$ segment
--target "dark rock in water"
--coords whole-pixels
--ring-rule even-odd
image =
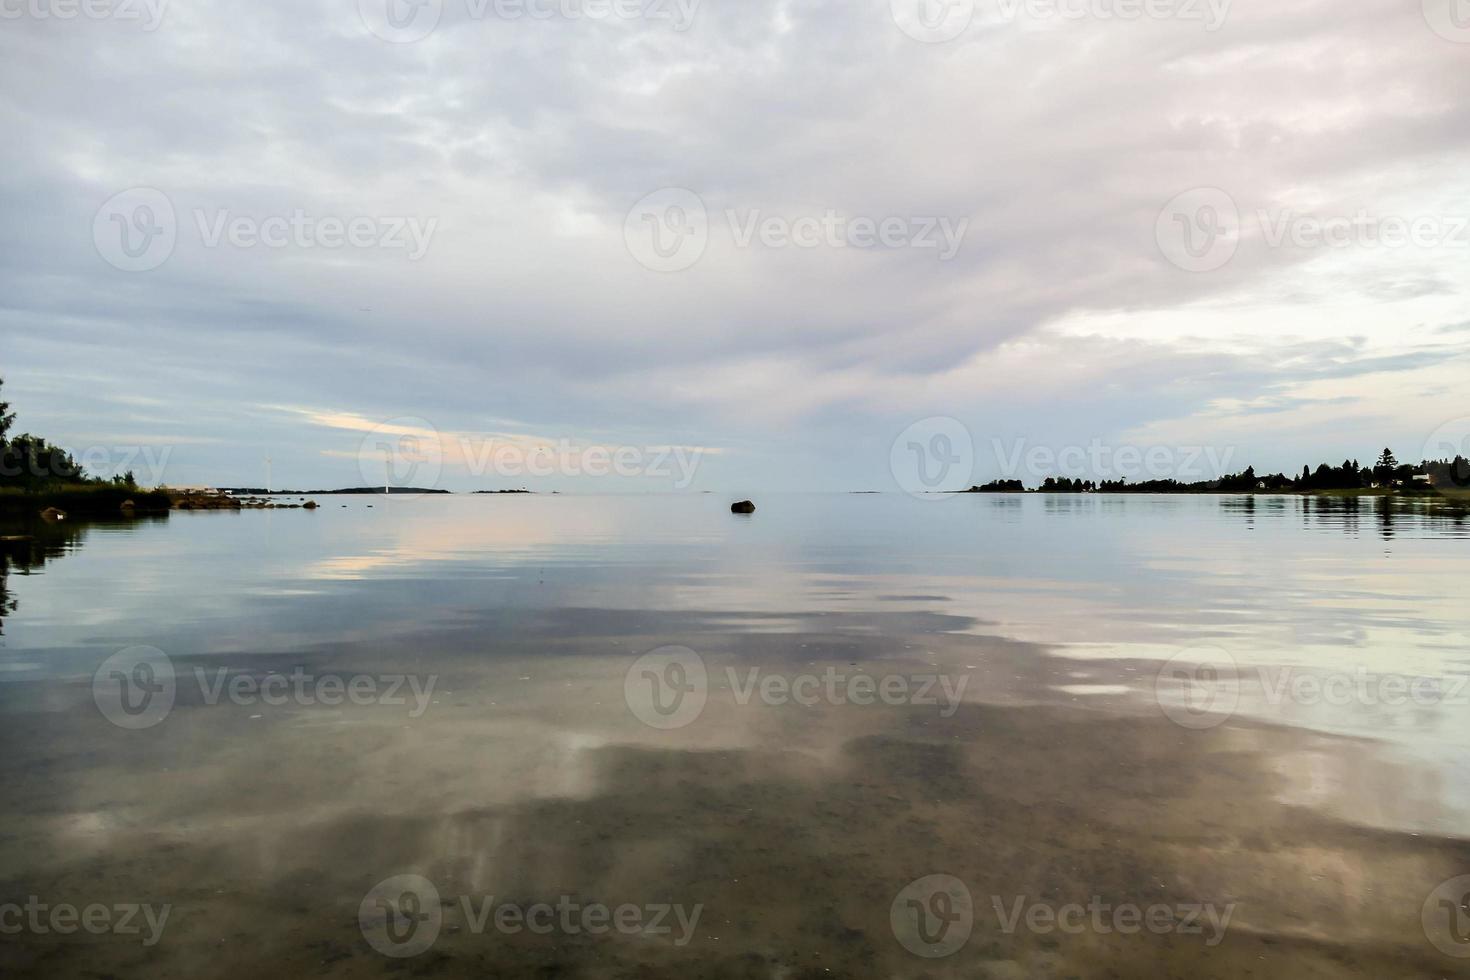
[[[258,506],[252,498],[243,500],[230,495],[211,491],[174,490],[169,492],[172,509],[189,511],[218,510],[238,510],[249,507],[253,508]]]
[[[314,510],[318,509],[318,504],[314,501],[309,501],[302,505],[304,509],[310,510]]]
[[[169,507],[155,500],[145,500],[144,505],[139,505],[134,499],[128,499],[121,504],[119,508],[122,517],[133,518],[150,515],[155,516],[168,513]]]
[[[742,501],[732,505],[731,509],[732,513],[739,514],[753,514],[756,509],[754,503],[750,501]]]

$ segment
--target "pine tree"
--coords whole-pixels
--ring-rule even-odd
[[[1374,477],[1380,484],[1391,485],[1398,467],[1398,462],[1389,448],[1385,448],[1373,470]]]
[[[14,420],[14,415],[9,412],[9,404],[0,399],[0,447],[5,444],[7,434]],[[0,378],[0,388],[3,388],[3,378]]]

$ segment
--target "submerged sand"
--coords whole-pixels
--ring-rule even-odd
[[[1470,870],[1470,841],[1434,830],[1435,771],[1406,763],[1377,741],[1238,718],[1197,731],[1170,722],[1153,697],[1154,664],[1066,660],[1043,648],[982,635],[575,631],[560,639],[548,633],[513,646],[422,636],[415,667],[438,677],[432,706],[416,719],[398,707],[209,706],[185,691],[165,724],[123,737],[94,711],[89,679],[0,685],[6,820],[0,836],[0,899],[170,903],[167,932],[153,948],[120,936],[4,936],[0,966],[6,976],[629,977],[1365,977],[1470,975],[1427,940],[1420,910],[1438,883]],[[725,668],[791,673],[826,670],[968,675],[965,698],[951,713],[921,705],[739,705]],[[692,935],[477,932],[466,908],[493,896],[496,903],[673,904],[702,910]],[[672,642],[700,650],[716,679],[703,715],[684,729],[656,731],[636,719],[622,697],[631,658]],[[428,951],[406,960],[383,957],[364,939],[358,906],[378,881],[407,873],[431,879],[442,899],[439,936]],[[1002,913],[1020,903],[1057,908],[1072,904],[1231,908],[1225,934],[1147,931],[1006,929]],[[895,936],[890,910],[905,886],[930,874],[959,879],[974,899],[969,941],[940,959],[916,956]],[[312,670],[345,673],[402,669],[402,657],[357,646],[309,655]],[[231,669],[258,674],[288,667],[276,657],[241,665]]]

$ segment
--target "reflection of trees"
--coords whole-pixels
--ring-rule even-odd
[[[1272,512],[1283,512],[1289,506],[1295,506],[1301,526],[1306,529],[1337,530],[1352,536],[1362,533],[1375,534],[1389,542],[1404,533],[1463,535],[1470,530],[1470,510],[1463,502],[1411,497],[1306,496],[1292,498],[1264,498],[1264,505]],[[1225,512],[1239,514],[1250,524],[1256,505],[1222,497],[1222,508]],[[1300,501],[1289,505],[1288,500]]]
[[[1395,535],[1395,522],[1397,517],[1391,498],[1378,498],[1377,510],[1376,514],[1379,533],[1384,540],[1392,540]],[[1391,459],[1391,454],[1386,449],[1384,455]]]
[[[8,581],[11,571],[23,576],[43,568],[47,563],[79,549],[92,525],[86,522],[65,521],[53,523],[37,519],[30,521],[0,523],[0,537],[13,537],[21,539],[0,541],[0,636],[3,632],[5,617],[17,609],[17,600],[9,592]]]
[[[0,635],[3,635],[4,618],[16,609],[16,605],[14,599],[10,597],[6,585],[8,577],[9,565],[8,557],[0,552]]]

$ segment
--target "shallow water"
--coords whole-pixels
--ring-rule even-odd
[[[767,496],[749,519],[714,497],[323,498],[320,512],[180,513],[145,523],[37,528],[39,543],[7,553],[0,649],[0,907],[0,971],[17,976],[568,976],[786,977],[1469,976],[1470,810],[1470,521],[1446,509],[1397,501],[1295,498]],[[110,909],[93,933],[26,910],[26,903]],[[160,928],[127,932],[117,906],[170,907]]]

